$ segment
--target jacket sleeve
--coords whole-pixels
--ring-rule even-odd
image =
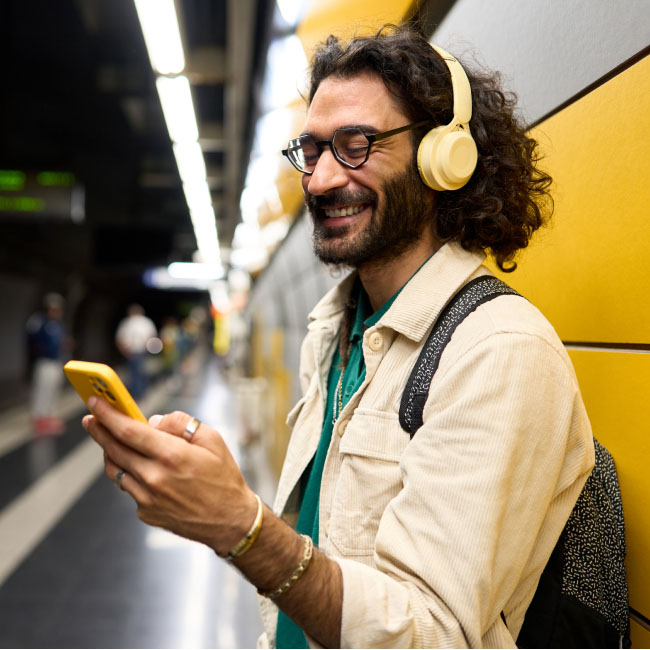
[[[498,332],[485,337],[440,366],[432,384],[424,414],[424,423],[398,461],[403,486],[382,514],[375,542],[374,568],[348,558],[338,559],[345,580],[341,644],[345,647],[512,647],[537,581],[593,465],[593,447],[590,427],[568,357],[539,335]],[[510,632],[500,617],[506,609]]]

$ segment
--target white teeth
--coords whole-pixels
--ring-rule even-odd
[[[345,207],[337,209],[329,210],[325,210],[325,216],[329,218],[337,217],[350,216],[356,214],[362,210],[364,206],[357,206],[353,207]]]

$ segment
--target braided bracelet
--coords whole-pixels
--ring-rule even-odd
[[[263,591],[258,588],[258,593],[262,596],[273,600],[287,592],[305,572],[309,565],[313,554],[313,542],[310,536],[305,535],[301,535],[304,541],[304,550],[303,557],[300,563],[293,572],[289,578],[275,589],[268,591]]]
[[[263,515],[263,504],[259,495],[255,494],[258,505],[256,517],[248,533],[224,556],[228,561],[241,556],[249,550],[256,540],[261,530]]]

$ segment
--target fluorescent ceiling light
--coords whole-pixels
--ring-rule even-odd
[[[283,19],[288,26],[296,26],[304,10],[305,0],[277,0],[277,6]]]
[[[187,204],[191,212],[205,210],[212,207],[212,199],[207,182],[205,179],[193,179],[183,183],[183,188],[185,195]]]
[[[205,180],[207,175],[205,163],[202,151],[197,141],[192,142],[179,142],[173,144],[173,149],[181,179],[184,183],[196,180]]]
[[[194,230],[197,241],[197,246],[201,255],[201,261],[206,262],[216,263],[217,260],[214,258],[214,254],[218,249],[216,245],[216,229],[213,224],[194,223]],[[209,251],[211,255],[207,256],[202,251]]]
[[[194,263],[174,262],[168,266],[168,271],[171,277],[181,279],[192,279],[215,280],[223,278],[225,276],[223,267],[218,264]]]
[[[198,242],[198,247],[201,258],[209,261],[209,263],[213,263],[220,262],[220,249],[216,238],[210,241],[203,239]]]
[[[258,121],[255,130],[255,150],[259,155],[263,155],[273,151],[280,152],[286,145],[289,137],[294,137],[290,133],[294,123],[294,111],[287,108],[280,108],[269,112],[261,116]]]
[[[178,289],[204,291],[209,290],[216,281],[211,279],[192,278],[178,278],[172,277],[165,266],[146,270],[143,275],[143,281],[145,285],[159,289]]]
[[[283,163],[282,156],[277,155],[277,153],[272,153],[251,158],[247,172],[245,183],[246,187],[260,187],[270,182],[274,182],[278,176]]]
[[[211,206],[191,210],[190,214],[199,251],[201,260],[206,263],[221,265],[221,258],[214,212]]]
[[[262,245],[262,241],[260,229],[258,223],[250,223],[240,222],[235,229],[233,237],[233,249],[243,249]]]
[[[186,76],[180,76],[175,78],[161,77],[156,78],[156,84],[170,138],[174,142],[198,141],[198,130],[189,82]]]
[[[207,175],[203,153],[197,141],[199,134],[189,81],[185,76],[157,76],[156,85],[182,183],[194,230],[198,250],[203,261],[211,266],[213,275],[219,269],[219,277],[223,277],[217,229],[211,194],[206,179]],[[134,0],[149,55],[153,69],[161,75],[173,75],[181,73],[186,66],[174,0]],[[211,279],[178,277],[179,267],[174,267],[175,271],[164,269],[153,269],[147,277],[155,286],[171,288],[193,283],[192,288],[210,289]]]
[[[221,262],[220,252],[216,235],[216,230],[213,228],[207,228],[195,227],[195,235],[197,242],[197,247],[200,254],[200,258],[203,262],[213,264],[220,264]]]
[[[285,106],[301,96],[299,90],[306,86],[306,75],[308,64],[304,49],[298,36],[294,35],[272,41],[268,50],[266,72],[263,87],[262,104],[266,111]]]
[[[252,273],[259,271],[267,265],[269,260],[269,256],[267,250],[263,247],[251,247],[249,248],[233,249],[231,259],[231,263],[234,267],[244,269]]]
[[[222,313],[228,313],[231,309],[231,302],[228,293],[228,286],[226,282],[215,282],[213,287],[209,290],[212,303],[217,310]],[[229,644],[228,647],[229,647],[235,644]]]
[[[185,66],[185,61],[176,12],[175,9],[174,0],[135,0],[135,5],[152,66],[159,74],[176,74],[182,72]]]
[[[256,224],[258,220],[259,212],[263,203],[263,198],[254,186],[248,185],[243,190],[240,199],[240,207],[243,223]]]

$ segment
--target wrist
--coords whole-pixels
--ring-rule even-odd
[[[262,527],[264,507],[260,497],[255,493],[249,490],[246,505],[240,509],[241,515],[233,514],[233,525],[229,534],[221,540],[219,546],[214,548],[219,557],[230,561],[245,554],[256,542]]]
[[[308,568],[311,562],[313,551],[313,543],[310,537],[306,535],[300,535],[304,544],[303,555],[300,562],[295,568],[289,577],[278,584],[275,588],[268,590],[258,588],[258,593],[262,596],[274,600],[278,599],[291,589],[296,582],[300,579]]]

